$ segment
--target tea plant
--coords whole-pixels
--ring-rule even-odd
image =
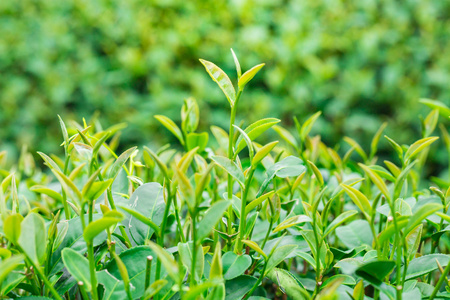
[[[49,170],[41,171],[25,147],[16,166],[7,169],[1,152],[0,225],[0,299],[233,299],[429,299],[450,297],[450,286],[447,275],[450,270],[448,251],[450,189],[449,178],[431,178],[433,185],[425,178],[422,171],[431,146],[439,139],[433,135],[440,115],[449,117],[450,109],[437,101],[423,100],[433,110],[422,122],[423,136],[409,145],[400,145],[391,137],[383,136],[384,124],[374,136],[368,152],[351,137],[343,139],[351,148],[347,151],[326,146],[319,136],[309,136],[320,112],[301,122],[295,118],[296,130],[294,134],[279,125],[280,120],[272,118],[249,122],[239,114],[239,102],[244,101],[247,85],[265,65],[261,63],[243,73],[236,55],[232,51],[237,73],[237,86],[217,65],[205,60],[200,60],[209,75],[223,92],[230,106],[230,119],[228,131],[212,125],[213,144],[207,132],[198,132],[200,111],[195,98],[186,99],[181,107],[181,125],[162,115],[154,116],[180,143],[176,146],[133,148],[118,152],[121,124],[105,129],[98,122],[66,125],[60,117],[64,152],[64,158],[37,152]],[[381,141],[389,143],[399,159],[377,164],[377,148]],[[280,141],[259,144],[259,137],[272,128],[280,137]],[[450,155],[450,134],[441,126],[442,136]]]

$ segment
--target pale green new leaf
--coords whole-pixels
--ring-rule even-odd
[[[202,59],[200,59],[200,61],[204,66],[208,73],[211,77],[219,86],[222,90],[227,98],[229,102],[231,107],[233,107],[236,100],[236,94],[235,90],[231,81],[224,71],[217,66],[213,63]]]

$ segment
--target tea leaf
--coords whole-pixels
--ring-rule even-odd
[[[197,129],[199,121],[199,108],[195,98],[190,97],[186,99],[185,98],[182,108],[181,112],[182,122],[182,128],[183,132],[193,132]]]
[[[371,180],[378,188],[386,198],[389,201],[391,201],[391,197],[387,187],[384,181],[383,181],[381,177],[368,167],[360,163],[358,165],[361,167]]]
[[[133,147],[125,151],[119,156],[111,167],[108,173],[107,178],[110,179],[115,179],[117,176],[120,170],[124,165],[129,158],[137,148],[138,147]]]
[[[433,203],[428,203],[424,205],[410,217],[409,221],[405,229],[404,234],[408,234],[410,232],[417,226],[425,219],[439,210],[443,208],[441,204]]]
[[[191,242],[187,243],[178,243],[178,250],[180,257],[181,260],[186,269],[190,271],[192,270],[193,250],[193,244],[194,243]],[[195,269],[195,273],[194,275],[197,281],[201,280],[203,274],[204,266],[204,257],[201,245],[197,245],[196,258]]]
[[[221,253],[221,248],[220,243],[216,243],[215,249],[211,264],[210,272],[209,276],[210,280],[215,280],[219,279],[219,280],[223,278],[223,265],[222,261],[223,259]]]
[[[91,291],[92,288],[90,276],[89,262],[86,257],[85,257],[74,250],[70,248],[65,248],[61,253],[64,264],[70,274],[74,277],[77,282],[81,281],[86,288],[87,291]]]
[[[30,188],[30,190],[34,192],[44,194],[58,201],[58,202],[62,202],[63,200],[62,195],[57,192],[45,186],[41,185],[36,185]]]
[[[296,149],[298,148],[298,144],[296,139],[293,137],[291,133],[282,127],[278,126],[273,126],[273,128],[280,136],[282,138],[289,144]]]
[[[24,218],[19,214],[12,214],[5,219],[3,226],[3,230],[6,237],[11,243],[16,244],[17,244],[18,241],[21,233],[21,224]]]
[[[193,148],[199,147],[198,152],[203,152],[205,149],[207,145],[209,137],[208,133],[204,132],[202,133],[190,133],[188,134],[186,139],[187,149],[190,150],[195,149]]]
[[[365,195],[358,190],[348,185],[342,184],[341,185],[350,198],[366,217],[367,218],[369,218],[371,211],[371,205],[369,201]]]
[[[381,284],[386,276],[390,274],[395,267],[395,262],[391,261],[372,261],[374,262],[369,262],[362,265],[358,267],[355,273],[359,276],[373,284],[377,285]]]
[[[311,218],[305,215],[298,215],[289,218],[280,223],[272,232],[275,233],[291,227],[297,225],[301,223],[310,222],[312,222]]]
[[[245,179],[244,175],[242,171],[234,162],[227,158],[222,156],[212,156],[211,159],[218,165],[222,168],[236,180],[240,185],[243,189]]]
[[[6,277],[19,266],[23,263],[24,257],[21,255],[14,255],[14,256],[4,259],[3,258],[0,262],[0,282],[2,282],[3,283]]]
[[[250,140],[252,141],[259,137],[260,135],[276,124],[280,122],[280,120],[275,118],[266,118],[257,121],[253,123],[244,130]],[[235,155],[236,155],[245,147],[246,143],[246,142],[243,136],[242,135],[237,139],[236,144]]]
[[[251,257],[245,254],[241,255],[238,255],[233,252],[227,252],[222,256],[224,279],[230,280],[239,276],[245,273],[245,272],[250,266],[252,262]]]
[[[440,114],[445,117],[448,118],[450,115],[450,108],[442,102],[424,98],[423,98],[419,100],[419,102],[424,104],[431,108],[432,109],[438,109]]]
[[[405,154],[405,161],[407,162],[409,161],[418,154],[424,149],[437,140],[440,137],[429,137],[417,141],[413,144],[410,146]]]
[[[305,121],[301,127],[301,129],[299,133],[300,137],[300,138],[303,142],[307,139],[306,138],[310,132],[314,124],[321,114],[322,112],[320,111],[314,114]]]
[[[26,256],[36,265],[40,265],[44,262],[46,253],[47,237],[47,232],[45,228],[45,224],[43,218],[39,215],[35,213],[30,213],[25,217],[21,223],[20,235],[17,242],[20,246]]]
[[[277,247],[273,253],[270,257],[267,263],[266,270],[266,272],[269,272],[287,258],[298,246],[296,245],[282,245],[284,246]]]
[[[357,211],[353,210],[351,210],[342,213],[328,225],[324,232],[323,237],[325,237],[338,227],[340,225],[345,222],[352,217],[357,214]]]
[[[222,217],[224,213],[231,203],[226,200],[222,200],[214,203],[211,207],[205,214],[201,220],[198,225],[197,232],[197,241],[201,241],[210,234],[212,230],[216,225]]]
[[[310,298],[306,290],[302,287],[298,281],[290,272],[283,269],[274,268],[269,272],[267,273],[267,277],[269,277],[272,281],[278,285],[283,288],[283,289],[290,298],[298,300],[306,300],[310,299]]]
[[[266,261],[268,260],[268,258],[266,254],[263,251],[254,241],[248,240],[242,240],[242,244],[243,243],[258,253],[262,256],[263,256]]]
[[[254,168],[270,153],[279,142],[277,141],[275,141],[268,144],[267,144],[257,151],[252,161],[252,167],[254,167]]]
[[[241,67],[237,57],[234,51],[232,50],[234,49],[230,49],[232,54],[233,58],[236,68],[238,79],[240,78],[242,74],[241,69]]]
[[[231,107],[233,107],[236,100],[236,93],[232,83],[231,82],[229,78],[222,69],[221,69],[217,66],[211,62],[201,59],[200,60],[200,61],[204,66],[206,70],[213,80],[217,83],[224,93],[227,98],[229,102]]]
[[[323,177],[321,173],[317,167],[314,163],[308,160],[307,162],[310,167],[312,170],[316,178],[319,182],[320,186],[323,187],[324,185],[324,181]]]
[[[178,280],[179,272],[178,264],[174,261],[173,257],[165,250],[158,245],[153,242],[150,241],[149,244],[150,247],[157,255],[158,260],[160,260],[165,269],[172,278],[172,279],[176,281]]]
[[[436,263],[436,259],[442,267],[446,267],[450,260],[450,256],[443,254],[429,254],[431,255],[426,255],[413,259],[408,266],[406,274],[406,280],[413,279],[422,276],[438,269],[438,265]]]
[[[241,75],[238,81],[238,85],[240,90],[244,89],[245,85],[254,77],[265,64],[263,63],[255,66]]]
[[[122,218],[118,217],[104,217],[100,219],[92,222],[88,224],[84,230],[83,235],[85,240],[91,242],[92,242],[95,237],[103,231],[115,225],[123,219],[123,216]]]

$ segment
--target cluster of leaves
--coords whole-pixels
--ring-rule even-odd
[[[1,149],[10,149],[10,158],[24,143],[36,150],[52,153],[58,152],[57,128],[54,124],[54,111],[68,119],[89,118],[89,123],[96,123],[93,111],[101,111],[102,124],[109,125],[127,121],[128,127],[122,137],[123,145],[131,146],[151,140],[163,145],[166,139],[158,130],[158,123],[147,114],[164,114],[179,123],[179,100],[191,96],[195,97],[204,112],[200,126],[204,131],[211,122],[222,127],[227,126],[227,107],[219,91],[207,82],[200,65],[191,63],[201,57],[213,57],[226,72],[232,72],[233,62],[227,54],[229,47],[236,48],[246,66],[265,60],[269,68],[256,79],[244,102],[240,104],[241,115],[256,120],[268,115],[281,119],[286,127],[291,125],[291,111],[302,119],[321,109],[325,115],[314,126],[314,133],[320,133],[329,144],[336,144],[344,134],[352,136],[366,144],[382,123],[389,118],[388,133],[405,143],[417,136],[418,128],[414,121],[421,108],[416,99],[424,96],[447,101],[450,97],[448,86],[450,62],[450,5],[449,1],[383,0],[340,1],[310,0],[277,2],[268,0],[251,1],[155,0],[150,3],[145,0],[100,0],[92,1],[64,0],[27,1],[1,0],[0,5],[0,25],[2,32],[0,43],[0,70],[5,76],[0,76],[0,126]],[[387,144],[381,143],[380,151],[389,151]],[[439,161],[438,156],[431,156],[431,160]]]
[[[9,170],[1,168],[0,205],[0,298],[15,299],[234,299],[386,299],[450,297],[450,287],[446,277],[450,269],[448,250],[450,182],[433,177],[434,186],[421,190],[422,172],[430,146],[439,137],[433,136],[440,114],[449,117],[450,109],[441,103],[429,100],[424,103],[433,109],[423,121],[423,137],[409,145],[401,145],[385,135],[398,159],[377,164],[377,147],[386,124],[377,131],[367,152],[354,139],[346,138],[351,150],[341,154],[324,144],[319,136],[310,136],[311,129],[321,113],[316,113],[302,123],[295,118],[296,134],[280,126],[277,118],[267,118],[248,124],[235,122],[241,97],[247,85],[265,64],[259,64],[243,73],[236,55],[232,51],[238,78],[236,87],[224,71],[211,62],[199,60],[226,96],[231,112],[228,132],[217,126],[210,127],[218,146],[211,149],[208,132],[197,132],[201,112],[194,98],[185,99],[181,112],[181,127],[164,115],[154,117],[179,140],[182,150],[176,150],[168,145],[156,150],[132,148],[117,154],[120,125],[104,129],[98,124],[76,124],[69,129],[60,118],[65,158],[38,152],[50,172],[40,172],[29,152],[23,151],[18,165]],[[270,128],[282,139],[263,145],[255,141]],[[450,151],[450,134],[442,127],[443,138]]]

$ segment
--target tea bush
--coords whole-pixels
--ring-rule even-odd
[[[9,169],[5,169],[5,152],[1,152],[0,225],[0,298],[5,299],[285,299],[395,299],[449,298],[450,290],[447,275],[450,269],[448,250],[450,184],[446,178],[424,178],[423,170],[430,148],[439,137],[434,135],[440,116],[450,117],[450,109],[438,101],[423,101],[432,109],[423,122],[422,137],[408,145],[401,145],[383,133],[387,124],[380,127],[366,151],[353,139],[345,138],[352,148],[343,154],[324,144],[319,136],[310,133],[321,112],[300,121],[295,118],[296,133],[283,128],[279,119],[271,118],[239,123],[240,105],[246,101],[247,85],[265,65],[260,63],[244,73],[233,51],[238,80],[235,86],[224,71],[211,62],[200,60],[209,75],[220,88],[228,101],[230,112],[228,131],[216,125],[211,126],[212,135],[197,129],[202,116],[195,98],[188,98],[181,108],[181,122],[177,123],[163,115],[155,115],[156,120],[177,139],[180,147],[164,146],[157,150],[152,143],[142,149],[135,147],[118,153],[121,125],[104,129],[99,122],[67,125],[60,119],[65,157],[38,153],[49,171],[40,170],[30,153],[24,149],[17,164]],[[377,147],[381,139],[389,141],[396,160],[378,162]],[[271,129],[280,139],[263,145],[256,142]],[[443,126],[441,136],[450,151],[450,135]]]
[[[211,57],[231,75],[234,61],[227,55],[229,47],[235,49],[246,65],[253,65],[261,61],[267,61],[267,71],[256,79],[244,102],[240,104],[240,120],[247,116],[254,121],[269,115],[281,119],[286,127],[294,126],[291,112],[303,119],[319,110],[324,113],[314,128],[314,134],[320,133],[325,141],[334,145],[345,135],[355,137],[365,144],[370,143],[370,138],[384,121],[389,121],[388,134],[396,137],[402,143],[407,143],[420,133],[415,119],[421,111],[417,99],[427,97],[449,102],[450,34],[450,1],[389,0],[333,1],[321,0],[277,1],[133,0],[122,1],[114,0],[45,0],[27,1],[1,0],[0,5],[0,26],[2,30],[0,45],[0,103],[1,149],[19,149],[25,143],[34,150],[56,153],[59,149],[56,139],[58,127],[54,125],[54,112],[59,113],[65,120],[86,118],[95,123],[93,111],[101,112],[100,119],[105,126],[123,122],[129,123],[122,136],[122,145],[128,147],[151,140],[162,145],[167,139],[159,132],[156,120],[148,118],[148,114],[163,114],[180,123],[178,111],[184,98],[192,96],[198,99],[203,113],[199,127],[206,131],[211,122],[222,127],[227,127],[227,105],[222,101],[220,92],[204,77],[200,65],[193,63],[199,57]],[[442,163],[442,155],[430,157],[431,161]],[[387,153],[389,145],[382,143],[379,150]]]

